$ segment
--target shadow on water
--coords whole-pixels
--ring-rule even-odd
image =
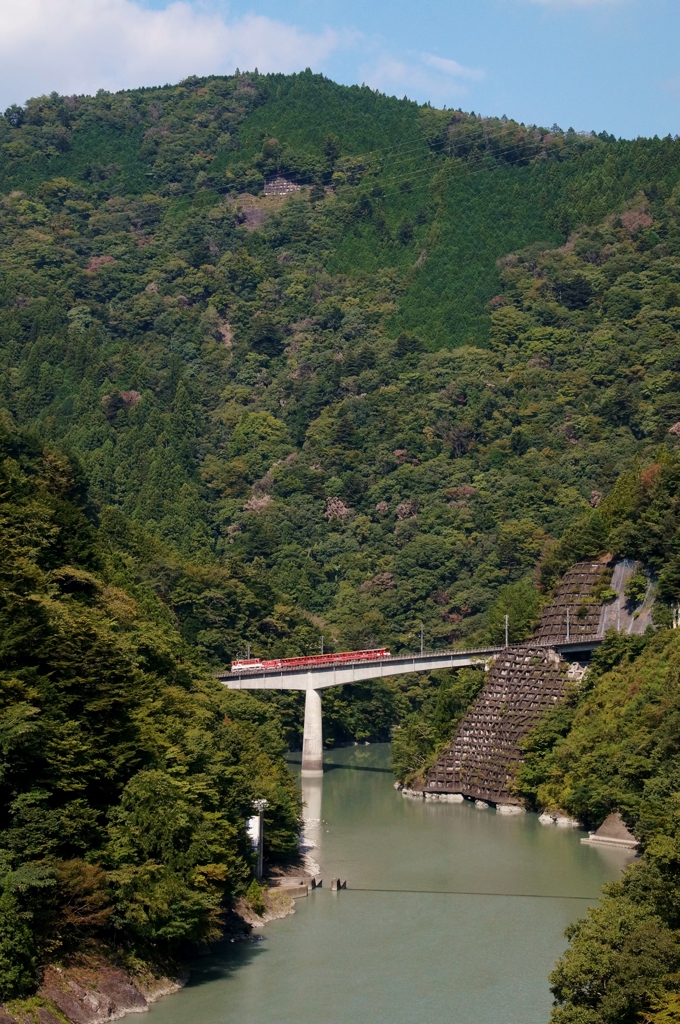
[[[330,762],[324,762],[324,774],[336,769],[361,772],[381,773],[391,775],[393,774],[391,769],[387,768],[342,764]],[[291,765],[301,765],[301,761],[288,758],[287,763]]]
[[[190,976],[185,988],[190,989],[213,982],[227,980],[253,962],[266,951],[266,943],[259,939],[255,941],[235,942],[224,941],[217,943],[209,954],[197,957],[189,962]]]

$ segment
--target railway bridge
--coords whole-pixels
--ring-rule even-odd
[[[335,663],[304,666],[234,670],[217,674],[216,678],[230,689],[245,690],[305,690],[305,707],[302,760],[302,775],[307,777],[323,775],[322,691],[328,687],[339,686],[408,673],[460,668],[475,665],[487,665],[501,655],[505,655],[515,650],[535,649],[538,656],[551,649],[566,660],[579,660],[585,657],[602,642],[603,635],[592,635],[568,640],[566,636],[548,641],[537,641],[511,646],[489,646],[463,650],[451,650],[382,657],[378,660],[367,661],[360,658],[360,651],[355,661],[342,654],[342,660]]]
[[[629,559],[615,562],[607,555],[574,565],[563,577],[543,611],[533,637],[520,645],[491,646],[391,656],[388,651],[358,652],[277,662],[235,662],[231,670],[216,677],[231,689],[270,690],[299,689],[306,693],[302,764],[304,777],[323,774],[322,691],[327,688],[403,674],[482,665],[489,670],[483,690],[458,726],[450,744],[427,775],[426,788],[432,795],[464,794],[495,803],[517,802],[511,791],[511,776],[521,755],[521,740],[540,718],[563,696],[570,679],[578,678],[581,664],[611,630],[627,633],[643,633],[651,624],[655,590],[650,580],[646,594],[635,609],[626,595],[627,582],[640,567]],[[606,601],[602,601],[602,585],[609,587]]]

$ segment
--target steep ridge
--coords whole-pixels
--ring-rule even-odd
[[[680,965],[680,905],[678,880],[680,859],[680,816],[678,809],[680,690],[680,634],[677,629],[663,629],[641,635],[611,633],[593,659],[593,664],[582,686],[571,691],[524,741],[524,762],[518,769],[517,788],[532,807],[577,818],[594,832],[603,822],[623,820],[627,830],[615,829],[614,836],[635,836],[640,856],[616,882],[607,886],[599,904],[566,932],[571,944],[549,978],[555,1001],[551,1019],[556,1024],[571,1024],[576,1020],[588,1022],[667,1024],[679,1013],[680,995],[677,972]],[[655,518],[648,501],[640,534],[646,533]]]

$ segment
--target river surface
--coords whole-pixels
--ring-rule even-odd
[[[455,805],[409,800],[394,791],[387,744],[337,750],[327,754],[324,778],[305,783],[309,837],[324,880],[323,888],[296,902],[296,915],[266,926],[258,943],[220,945],[216,953],[193,964],[190,982],[183,991],[151,1006],[148,1024],[546,1024],[552,1002],[546,977],[565,945],[564,927],[585,913],[589,903],[565,897],[596,896],[602,884],[618,875],[631,856],[624,851],[602,850],[580,844],[581,832],[538,824],[537,815],[503,816],[468,803]],[[439,894],[408,890],[435,890],[544,895],[552,898]],[[331,876],[347,878],[348,891],[330,892]],[[405,890],[399,892],[355,891],[359,888]]]

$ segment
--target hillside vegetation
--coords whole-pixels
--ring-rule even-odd
[[[291,655],[378,645],[397,651],[428,647],[501,638],[506,612],[513,642],[527,638],[544,594],[570,561],[606,550],[641,559],[660,579],[656,624],[668,627],[680,589],[675,505],[680,411],[680,142],[669,138],[628,141],[420,106],[306,73],[294,76],[241,74],[92,97],[39,97],[0,116],[0,404],[3,410],[3,506],[8,600],[0,666],[3,681],[2,853],[6,919],[21,913],[22,935],[0,951],[3,996],[30,987],[39,964],[76,942],[59,915],[72,885],[91,893],[93,942],[117,941],[140,955],[165,954],[214,933],[220,912],[251,878],[243,822],[254,795],[271,799],[271,857],[291,854],[298,828],[296,794],[280,755],[299,735],[302,708],[296,694],[230,697],[209,680],[239,653]],[[409,771],[426,764],[480,688],[476,673],[390,680],[323,697],[328,741],[385,738],[399,724],[398,756]],[[571,783],[558,757],[586,692],[566,708],[539,763],[527,758],[526,794],[570,806]],[[588,821],[628,798],[576,788]],[[301,187],[289,197],[261,195],[265,180],[279,174]]]
[[[638,638],[613,637],[599,652],[583,689],[540,725],[528,743],[519,779],[520,790],[543,806],[567,808],[594,827],[610,812],[618,810],[641,842],[642,858],[627,869],[621,880],[605,887],[605,897],[587,918],[570,927],[567,934],[572,944],[550,977],[556,1004],[552,1017],[556,1024],[632,1024],[642,1019],[660,1024],[676,1019],[680,1000],[678,981],[680,966],[678,767],[678,637],[676,631],[662,630],[654,637]]]
[[[42,98],[2,120],[3,158],[1,345],[3,401],[17,423],[80,456],[93,500],[115,529],[141,528],[194,562],[272,587],[285,606],[306,611],[309,630],[298,635],[241,604],[246,595],[236,587],[209,627],[198,595],[168,595],[186,638],[221,665],[248,641],[256,653],[302,650],[317,643],[319,621],[343,647],[381,642],[408,648],[424,621],[428,644],[447,644],[477,629],[497,589],[531,570],[548,536],[558,537],[636,456],[655,444],[676,441],[667,431],[680,415],[673,355],[679,309],[678,144],[670,140],[621,143],[434,110],[305,75],[186,81],[182,86],[86,98]],[[277,170],[309,184],[251,231],[238,196]]]
[[[115,549],[94,523],[94,511],[85,499],[83,483],[66,457],[0,424],[2,514],[0,518],[0,886],[0,998],[32,991],[42,962],[116,945],[119,954],[163,961],[188,945],[218,937],[222,909],[246,890],[253,865],[243,828],[254,798],[266,796],[269,860],[294,855],[297,847],[299,804],[296,787],[282,759],[284,748],[278,719],[247,695],[229,694],[202,671],[162,603],[142,581],[127,553]],[[175,576],[186,579],[181,564],[170,559]],[[171,569],[158,550],[158,571]]]

